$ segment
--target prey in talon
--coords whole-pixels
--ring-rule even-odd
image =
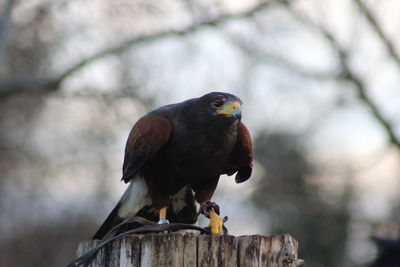
[[[242,101],[233,94],[221,92],[212,92],[197,98],[193,98],[179,103],[166,105],[149,112],[140,118],[133,126],[126,143],[124,160],[122,168],[122,180],[129,184],[122,197],[93,237],[95,239],[101,239],[114,227],[126,219],[135,216],[159,223],[176,223],[195,224],[199,213],[196,208],[196,202],[203,205],[211,200],[221,175],[226,174],[230,176],[234,174],[236,183],[242,183],[250,178],[253,166],[251,136],[242,120]],[[212,205],[203,212],[210,218],[210,227],[213,234],[223,234],[223,220],[219,215],[219,210],[216,205]]]

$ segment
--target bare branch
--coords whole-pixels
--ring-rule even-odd
[[[182,36],[193,33],[204,28],[209,27],[217,26],[229,21],[245,18],[249,17],[275,3],[271,1],[265,1],[242,13],[221,15],[217,18],[204,21],[179,30],[175,30],[163,31],[156,33],[134,37],[112,48],[106,49],[84,59],[78,63],[72,66],[55,78],[51,79],[40,78],[31,80],[38,90],[46,91],[53,90],[55,91],[59,89],[63,81],[75,73],[81,70],[85,67],[107,56],[121,53],[134,46],[143,43],[157,40],[173,36]],[[0,96],[8,96],[20,92],[30,91],[31,84],[25,83],[26,79],[17,78],[17,79],[0,83]]]
[[[302,66],[281,56],[263,51],[262,48],[258,47],[253,43],[247,44],[245,40],[238,38],[240,37],[235,36],[228,32],[222,30],[221,32],[234,44],[243,52],[252,59],[256,62],[259,62],[263,64],[267,64],[272,65],[275,67],[281,68],[285,70],[293,73],[310,79],[319,80],[333,80],[337,79],[337,75],[330,73],[316,70],[306,69]]]
[[[376,105],[369,96],[366,91],[366,86],[363,80],[356,76],[354,74],[352,71],[348,71],[346,76],[342,76],[347,80],[353,83],[360,99],[369,107],[374,117],[378,122],[384,129],[389,138],[389,142],[395,146],[400,151],[400,140],[395,134],[393,127],[387,119],[385,118]]]
[[[58,83],[62,82],[65,78],[78,71],[84,67],[96,61],[109,55],[121,53],[135,45],[149,41],[159,40],[160,39],[173,36],[183,36],[197,31],[205,27],[213,26],[217,26],[225,22],[229,21],[248,17],[262,10],[271,4],[273,2],[262,2],[251,9],[243,13],[238,14],[234,14],[222,15],[216,19],[201,22],[180,30],[175,30],[160,32],[155,34],[145,35],[133,38],[124,42],[113,48],[104,50],[93,55],[83,60],[79,63],[69,69],[60,76],[57,81]]]
[[[393,125],[384,117],[382,113],[374,102],[370,97],[367,92],[367,87],[363,80],[359,77],[355,73],[351,68],[349,63],[348,56],[346,51],[338,41],[334,35],[321,25],[317,25],[312,21],[293,9],[292,9],[290,5],[287,5],[290,12],[298,19],[302,22],[307,24],[318,31],[322,37],[326,39],[329,43],[332,48],[337,54],[339,62],[341,68],[340,73],[337,78],[341,80],[347,81],[352,83],[359,97],[370,110],[373,116],[376,120],[384,129],[386,133],[389,138],[389,142],[393,145],[400,151],[400,139],[396,136]]]
[[[54,84],[54,81],[50,79],[22,76],[23,77],[18,77],[11,80],[0,82],[0,97],[8,97],[22,92],[31,93],[44,93],[57,90],[59,85]]]
[[[359,8],[361,12],[365,17],[367,21],[371,26],[381,41],[385,46],[388,52],[399,68],[400,68],[400,56],[396,50],[395,47],[390,40],[383,31],[376,18],[366,5],[360,0],[356,0],[355,2],[356,4]]]
[[[12,8],[15,2],[14,0],[8,0],[7,2],[3,4],[4,6],[4,11],[2,15],[1,13],[0,24],[0,66],[4,64],[5,51],[7,47],[10,38],[11,26],[11,14]]]

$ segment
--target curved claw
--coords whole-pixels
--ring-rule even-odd
[[[205,201],[201,206],[199,213],[202,214],[208,218],[210,218],[209,210],[213,210],[218,214],[220,214],[220,209],[218,205],[214,202],[209,201]]]

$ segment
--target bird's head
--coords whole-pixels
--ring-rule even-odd
[[[207,105],[209,112],[216,116],[223,118],[231,118],[237,120],[241,120],[241,108],[242,102],[239,98],[234,95],[228,93],[218,92],[212,92],[205,95],[200,98],[205,105]]]

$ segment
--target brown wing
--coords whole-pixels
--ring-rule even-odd
[[[122,180],[127,183],[136,175],[140,168],[162,148],[168,140],[171,134],[172,126],[169,120],[161,116],[145,116],[138,120],[131,131],[126,144],[124,161],[123,166],[123,175]]]
[[[253,166],[252,151],[252,142],[250,134],[248,130],[243,123],[239,122],[237,130],[237,141],[234,149],[231,156],[229,167],[226,173],[229,175],[231,175],[237,172],[235,179],[236,183],[241,183],[249,179],[251,175]]]

